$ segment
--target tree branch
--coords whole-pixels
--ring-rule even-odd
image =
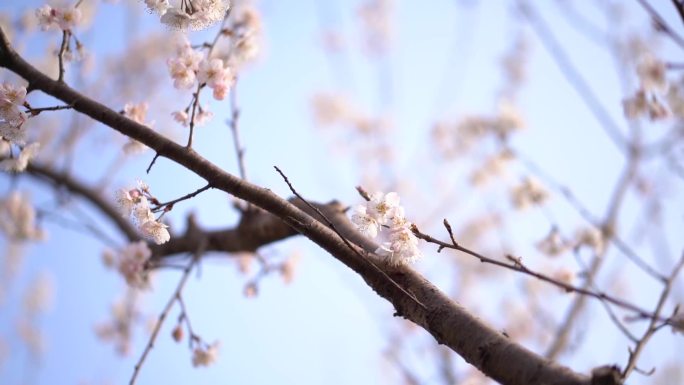
[[[14,72],[28,81],[31,88],[40,90],[72,106],[78,111],[155,150],[158,154],[175,162],[203,178],[214,187],[263,209],[278,217],[299,233],[304,235],[361,276],[376,293],[391,302],[396,310],[396,314],[410,320],[424,328],[440,343],[448,346],[488,376],[504,384],[540,385],[545,384],[568,385],[588,385],[592,382],[589,377],[547,360],[508,339],[505,335],[487,325],[452,300],[417,272],[405,266],[393,267],[384,265],[381,259],[372,253],[378,245],[356,233],[348,237],[356,250],[352,250],[336,233],[313,217],[267,189],[254,185],[224,171],[192,150],[169,140],[158,133],[77,92],[65,84],[53,80],[29,64],[12,49],[4,32],[0,28],[0,65]],[[424,307],[409,299],[402,291],[410,292]],[[382,266],[385,272],[372,268],[375,264]],[[402,286],[401,291],[394,282]]]

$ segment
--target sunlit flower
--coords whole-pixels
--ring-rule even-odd
[[[377,237],[379,225],[375,219],[368,215],[366,210],[366,206],[356,206],[353,213],[351,217],[351,221],[356,225],[358,230],[367,237],[373,238]]]
[[[36,16],[39,24],[42,30],[56,29],[58,28],[65,31],[71,30],[76,27],[81,20],[82,15],[80,9],[73,7],[62,7],[54,8],[49,5],[45,5],[35,11]]]
[[[170,239],[170,235],[167,229],[169,227],[162,223],[155,220],[148,220],[140,225],[140,229],[143,236],[153,241],[157,244],[162,244],[168,242]]]
[[[419,259],[422,255],[418,247],[418,240],[408,226],[404,226],[396,228],[391,228],[389,231],[389,242],[384,243],[376,252],[378,254],[385,257],[390,264],[397,265],[405,263],[412,263]]]

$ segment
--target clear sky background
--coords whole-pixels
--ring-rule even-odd
[[[263,14],[265,37],[262,57],[242,74],[238,85],[242,142],[247,150],[245,159],[250,180],[285,197],[291,194],[272,166],[280,167],[305,197],[320,202],[337,199],[349,205],[360,201],[353,187],[360,183],[358,166],[343,149],[362,138],[326,133],[314,127],[311,102],[317,91],[342,91],[369,111],[387,111],[395,126],[390,141],[396,156],[395,176],[426,196],[443,194],[428,182],[464,177],[448,168],[461,166],[452,164],[439,168],[422,168],[435,157],[429,143],[431,126],[437,119],[455,119],[467,113],[490,113],[496,110],[496,91],[500,84],[500,59],[521,30],[519,21],[511,17],[511,1],[395,1],[395,33],[388,60],[379,65],[357,50],[361,36],[354,23],[358,1],[262,0],[258,5]],[[190,351],[168,337],[177,311],[173,311],[139,377],[138,384],[308,384],[397,383],[397,371],[381,354],[401,322],[393,317],[391,305],[376,297],[360,278],[305,239],[293,238],[265,248],[264,255],[286,256],[298,252],[302,257],[293,282],[287,286],[275,275],[262,279],[256,299],[243,297],[245,279],[230,260],[216,255],[202,264],[201,276],[191,278],[184,292],[194,329],[207,341],[221,340],[220,360],[209,368],[192,369]],[[107,319],[111,303],[123,294],[124,282],[101,263],[102,244],[73,231],[48,223],[49,241],[31,246],[19,274],[6,293],[0,316],[0,334],[7,342],[7,355],[0,369],[0,384],[126,384],[148,338],[142,327],[137,329],[131,354],[121,359],[110,344],[103,344],[93,332],[94,325]],[[531,31],[525,30],[530,45],[529,80],[519,100],[529,128],[517,137],[514,145],[554,176],[572,186],[576,195],[594,212],[602,215],[622,159]],[[609,55],[570,27],[556,2],[534,2],[590,84],[604,99],[611,115],[626,128],[621,109],[622,92]],[[78,35],[95,56],[102,57],[122,52],[128,38],[153,33],[171,33],[144,11],[142,1],[101,3],[92,26]],[[45,270],[54,280],[53,308],[40,320],[47,343],[44,358],[36,365],[14,333],[23,290]],[[116,177],[118,186],[128,185],[141,176],[164,201],[202,187],[202,181],[160,159],[150,176],[143,173],[153,154],[147,153]],[[626,341],[604,332],[614,328],[604,315],[585,331],[588,342],[565,362],[582,371],[605,363],[625,363]],[[197,130],[195,150],[230,172],[237,173],[230,133],[224,122],[230,115],[228,103],[212,103],[214,122]],[[224,194],[210,192],[174,208],[170,219],[180,227],[187,212],[195,212],[203,226],[227,226],[237,219]],[[548,220],[542,212],[508,219],[517,237],[509,242],[521,253],[535,253],[531,245],[548,231]],[[154,277],[153,290],[143,298],[145,317],[158,314],[176,285],[179,273],[165,270]],[[630,277],[630,299],[651,308],[656,288],[628,266],[611,267],[607,273]],[[674,362],[684,346],[667,331],[659,333],[643,362],[647,368],[669,356]],[[167,112],[185,105],[188,98],[162,92],[150,96],[163,112],[149,112],[160,127],[168,123]],[[340,31],[352,49],[331,58],[322,51],[322,26]],[[681,185],[667,186],[670,229],[681,229]],[[25,41],[24,52],[34,56],[58,42],[58,34],[37,32]],[[494,287],[481,298],[483,319],[498,325],[507,317],[488,300],[499,295]],[[0,0],[0,9],[12,18],[43,3],[35,0],[20,2]],[[626,234],[634,235],[639,216],[644,214],[631,196],[625,208]],[[624,8],[635,32],[648,30],[643,11],[630,1]],[[441,263],[436,251],[426,248],[426,259],[416,267],[439,278]],[[454,205],[467,212],[479,197],[471,191],[456,191]],[[107,162],[89,161],[76,167],[78,176],[99,175]],[[560,223],[580,221],[571,209],[556,201],[555,217]],[[582,16],[599,25],[606,25],[595,6],[580,8]],[[654,1],[672,23],[680,26],[667,1]],[[668,60],[681,61],[682,53],[663,43]],[[214,35],[216,28],[189,35],[194,43]],[[33,202],[49,201],[49,190],[35,191]],[[405,200],[408,216],[416,215],[420,204]],[[669,235],[675,255],[682,246],[673,230]],[[13,182],[2,176],[0,191],[7,192]],[[19,186],[25,190],[37,185],[20,178]],[[439,231],[442,216],[435,219],[431,229]],[[680,284],[674,295],[684,301]],[[662,172],[661,166],[653,165],[655,175]],[[648,245],[639,245],[638,250],[651,250]],[[92,154],[99,148],[83,148]]]

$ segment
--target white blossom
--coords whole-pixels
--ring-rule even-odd
[[[36,226],[35,219],[36,214],[34,209],[27,198],[17,191],[13,191],[9,196],[4,199],[0,200],[0,229],[9,239],[18,241],[43,239],[45,234]]]
[[[153,12],[162,15],[171,7],[168,1],[169,0],[144,0],[145,4],[150,12]]]
[[[118,271],[123,277],[129,286],[139,289],[146,289],[149,285],[149,274],[146,268],[146,262],[152,254],[145,241],[137,241],[129,244],[119,252],[117,260],[115,264]]]
[[[38,23],[42,30],[59,29],[66,31],[71,30],[77,26],[81,20],[82,14],[79,8],[71,7],[60,7],[54,8],[49,5],[45,5],[36,10],[35,14],[38,20]]]
[[[356,225],[358,230],[367,237],[373,238],[377,237],[379,225],[377,221],[366,213],[366,206],[358,206],[354,208],[354,213],[352,214],[351,221]]]
[[[153,241],[157,244],[162,244],[168,242],[170,239],[170,235],[167,229],[168,226],[155,220],[150,220],[141,224],[140,227],[141,233],[147,238]]]
[[[0,136],[8,141],[19,144],[23,144],[25,140],[25,132],[22,128],[23,123],[27,120],[26,114],[18,108],[24,105],[25,97],[27,92],[25,87],[21,86],[15,86],[9,83],[2,83],[0,86]]]
[[[377,192],[370,196],[370,200],[366,204],[355,207],[351,220],[363,235],[374,238],[381,234],[381,246],[374,252],[385,258],[388,263],[395,265],[412,262],[420,258],[421,253],[418,247],[418,240],[411,230],[411,223],[404,217],[404,208],[399,205],[400,199],[396,192],[385,193]]]
[[[400,200],[398,194],[395,192],[384,194],[380,192],[376,192],[370,196],[370,200],[367,204],[368,215],[375,219],[379,224],[383,225],[387,223],[387,221],[393,217],[395,211],[399,205]]]
[[[408,226],[389,229],[389,241],[382,244],[376,251],[377,254],[385,257],[390,264],[396,265],[414,262],[419,259],[422,255],[418,247],[418,240]]]
[[[217,341],[212,344],[208,346],[204,347],[198,347],[193,350],[192,363],[194,367],[204,366],[208,366],[214,363],[218,359],[218,354],[219,342]]]

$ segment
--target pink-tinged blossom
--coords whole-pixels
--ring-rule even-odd
[[[233,80],[233,75],[231,69],[224,66],[223,60],[214,58],[215,59],[207,59],[200,62],[197,76],[199,83],[205,83],[208,87],[213,89],[213,97],[217,100],[223,100],[226,96]]]
[[[41,29],[45,31],[51,29],[60,29],[65,31],[69,31],[76,27],[81,20],[82,14],[78,8],[72,7],[62,7],[54,8],[49,5],[45,5],[36,10],[36,16]]]
[[[200,83],[205,83],[212,88],[218,84],[223,83],[230,77],[230,70],[224,67],[223,60],[215,58],[201,61],[199,65],[199,69],[197,77]]]
[[[195,117],[195,125],[198,126],[202,126],[208,122],[213,118],[213,113],[207,109],[208,108],[204,106],[200,108],[200,110]]]
[[[196,75],[203,57],[202,53],[191,48],[189,44],[178,49],[177,56],[168,60],[167,63],[171,77],[174,81],[174,87],[181,89],[190,89],[195,83],[196,79]]]
[[[135,205],[139,200],[139,194],[137,190],[118,189],[115,193],[115,200],[117,204],[119,211],[124,218],[129,218],[133,211]]]
[[[139,289],[144,289],[149,287],[149,274],[146,268],[146,263],[151,255],[151,252],[145,241],[137,241],[129,244],[121,250],[115,263],[117,270],[125,280],[129,286]]]
[[[16,158],[8,158],[0,161],[0,169],[3,169],[4,171],[19,172],[23,172],[28,165],[29,161],[33,159],[37,154],[40,147],[40,143],[31,143],[23,148],[20,153]]]
[[[162,244],[170,240],[170,235],[167,229],[168,226],[160,222],[155,216],[149,203],[149,199],[156,200],[149,192],[149,187],[143,181],[138,181],[138,187],[133,189],[120,189],[115,192],[115,199],[120,213],[125,217],[132,217],[134,223],[140,232],[142,236],[158,244]]]
[[[7,83],[2,83],[0,86],[0,134],[5,140],[19,144],[23,144],[25,140],[25,130],[21,127],[27,119],[26,114],[19,109],[24,104],[27,91],[25,87],[21,86],[17,86]]]
[[[226,97],[229,90],[229,85],[226,83],[221,83],[214,86],[212,96],[217,100],[222,100]]]
[[[171,113],[174,119],[174,120],[184,126],[188,126],[189,124],[189,116],[187,112],[183,111],[175,111]]]
[[[217,341],[212,344],[204,347],[198,347],[193,350],[192,363],[194,367],[205,366],[209,366],[217,360],[218,356],[219,342]]]

